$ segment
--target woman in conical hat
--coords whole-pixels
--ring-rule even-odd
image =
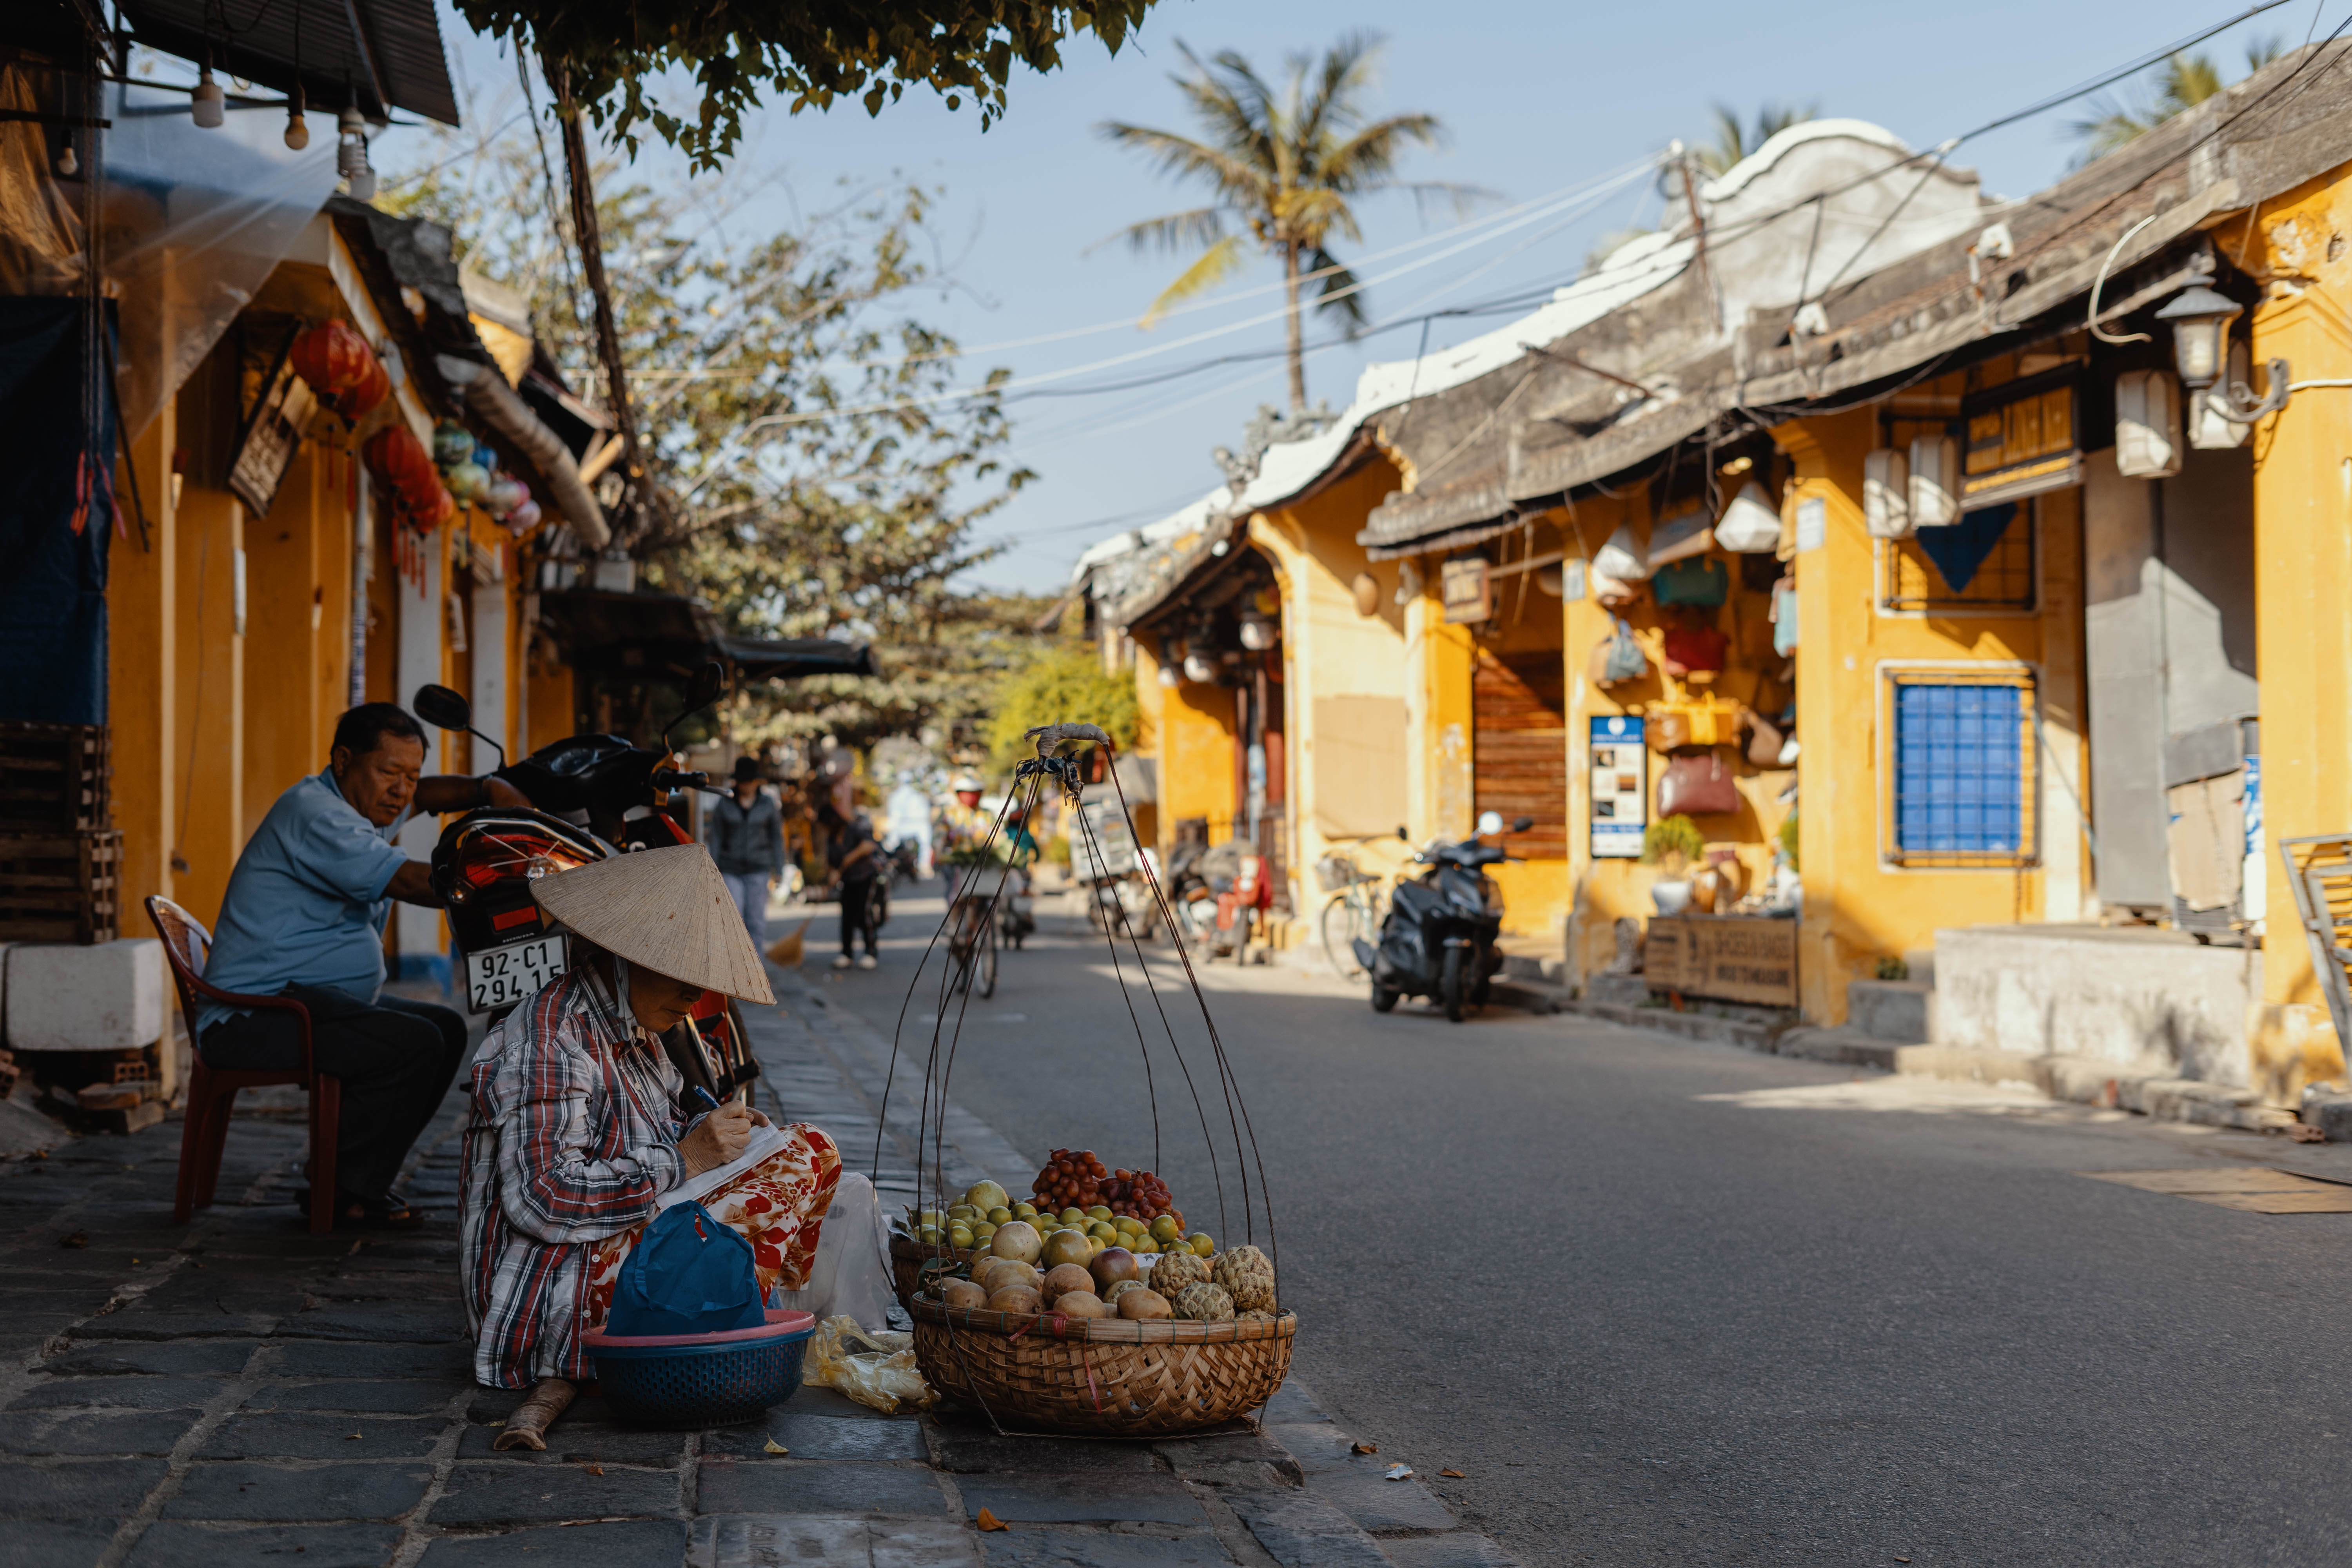
[[[634,852],[539,879],[532,889],[541,910],[572,933],[571,968],[490,1031],[476,1058],[461,1198],[461,1257],[478,1381],[491,1386],[534,1390],[501,1432],[496,1447],[544,1448],[542,1434],[592,1370],[580,1338],[603,1322],[620,1268],[667,1190],[737,1160],[766,1116],[740,1103],[699,1115],[678,1102],[685,1085],[658,1037],[681,1024],[707,990],[772,1005],[765,972],[719,873],[700,844]],[[841,1173],[834,1141],[812,1126],[781,1128],[783,1147],[700,1201],[752,1245],[761,1292],[805,1285],[819,1228]]]

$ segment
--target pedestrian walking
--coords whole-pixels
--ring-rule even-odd
[[[832,869],[829,885],[838,889],[841,951],[832,966],[838,971],[853,966],[872,970],[878,964],[875,936],[867,920],[867,906],[880,867],[879,848],[868,826],[856,816],[843,814],[830,799],[819,806],[816,819],[827,833],[827,861]],[[866,950],[861,958],[853,954],[854,941],[862,931]]]
[[[763,789],[759,759],[747,755],[735,759],[731,793],[713,805],[706,815],[705,840],[756,950],[766,950],[765,916],[770,895],[782,876],[786,861],[780,803]]]

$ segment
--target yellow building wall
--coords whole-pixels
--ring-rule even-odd
[[[1158,734],[1160,763],[1160,848],[1164,856],[1172,845],[1179,822],[1205,817],[1210,844],[1223,843],[1232,837],[1236,809],[1234,753],[1234,693],[1220,686],[1186,681],[1162,689]]]
[[[1801,858],[1805,900],[1800,936],[1800,979],[1804,1016],[1818,1024],[1844,1021],[1848,981],[1874,976],[1879,959],[1931,944],[1937,928],[2043,921],[2047,914],[2045,868],[2053,858],[2080,865],[2080,829],[2042,755],[2034,758],[2042,864],[1998,869],[1907,869],[1884,861],[1888,785],[1884,773],[1883,679],[1888,665],[1945,661],[2021,663],[2033,668],[2051,744],[2079,752],[2081,599],[2079,489],[2040,497],[2041,610],[2033,614],[1952,613],[1906,617],[1878,612],[1877,544],[1865,531],[1862,503],[1862,458],[1877,442],[1878,411],[1867,407],[1783,424],[1771,434],[1796,466],[1783,514],[1791,529],[1803,501],[1819,497],[1827,508],[1824,542],[1794,556],[1800,637],[1797,664]]]
[[[178,774],[176,818],[170,826],[178,901],[208,925],[215,921],[230,872],[247,837],[244,812],[245,638],[236,632],[235,581],[245,532],[243,507],[233,496],[189,482],[183,487],[177,532],[179,605],[172,677],[174,682],[175,730],[164,746]],[[121,743],[154,746],[157,737],[125,737]]]
[[[133,442],[119,471],[116,495],[129,498],[134,486],[147,521],[146,538],[115,542],[109,559],[109,714],[114,826],[124,835],[119,913],[120,930],[126,937],[152,935],[142,902],[148,896],[176,899],[176,880],[170,863],[176,835],[179,772],[164,736],[177,736],[178,539],[169,463],[177,443],[176,408],[169,399],[159,415]]]
[[[2294,1104],[2304,1081],[2345,1077],[2346,1062],[2317,983],[2277,849],[2279,840],[2352,829],[2352,650],[2342,590],[2352,578],[2352,390],[2312,387],[2253,429],[2257,667],[2260,671],[2266,899],[2262,996],[2249,1027],[2252,1084],[2274,1103]],[[2352,196],[2342,168],[2262,206],[2250,268],[2272,281],[2252,321],[2253,360],[2286,359],[2294,381],[2352,377],[2352,259],[2336,239],[2352,224]]]

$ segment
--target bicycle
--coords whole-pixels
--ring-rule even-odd
[[[1318,930],[1328,962],[1340,979],[1352,982],[1364,973],[1352,946],[1357,938],[1376,942],[1386,911],[1387,900],[1384,878],[1363,871],[1349,856],[1329,852],[1317,862],[1317,875],[1323,890],[1331,894],[1319,914]],[[1353,840],[1361,843],[1377,835]]]

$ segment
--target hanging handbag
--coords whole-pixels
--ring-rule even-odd
[[[1615,631],[1595,646],[1588,666],[1588,677],[1594,685],[1605,689],[1641,679],[1649,673],[1649,662],[1627,622],[1621,618],[1614,620]]]
[[[1744,715],[1752,730],[1746,752],[1748,761],[1758,768],[1775,768],[1781,765],[1779,759],[1784,742],[1781,732],[1759,714],[1748,710]]]
[[[1650,749],[1663,755],[1668,755],[1680,749],[1693,744],[1691,716],[1688,710],[1679,705],[1653,703],[1645,715],[1644,739]]]
[[[1650,580],[1654,594],[1660,605],[1720,606],[1725,603],[1729,592],[1729,575],[1727,564],[1720,557],[1710,556],[1679,561],[1657,568]]]
[[[1784,657],[1793,653],[1798,647],[1797,593],[1793,579],[1784,577],[1773,587],[1771,616],[1773,626],[1773,646],[1775,652]]]
[[[1710,749],[1703,752],[1675,756],[1668,762],[1661,776],[1658,794],[1658,812],[1661,819],[1680,814],[1696,816],[1730,815],[1739,810],[1740,801],[1732,772],[1717,751]]]
[[[1713,627],[1669,628],[1664,635],[1662,660],[1665,674],[1682,679],[1695,673],[1717,673],[1723,669],[1729,639],[1725,633]]]

